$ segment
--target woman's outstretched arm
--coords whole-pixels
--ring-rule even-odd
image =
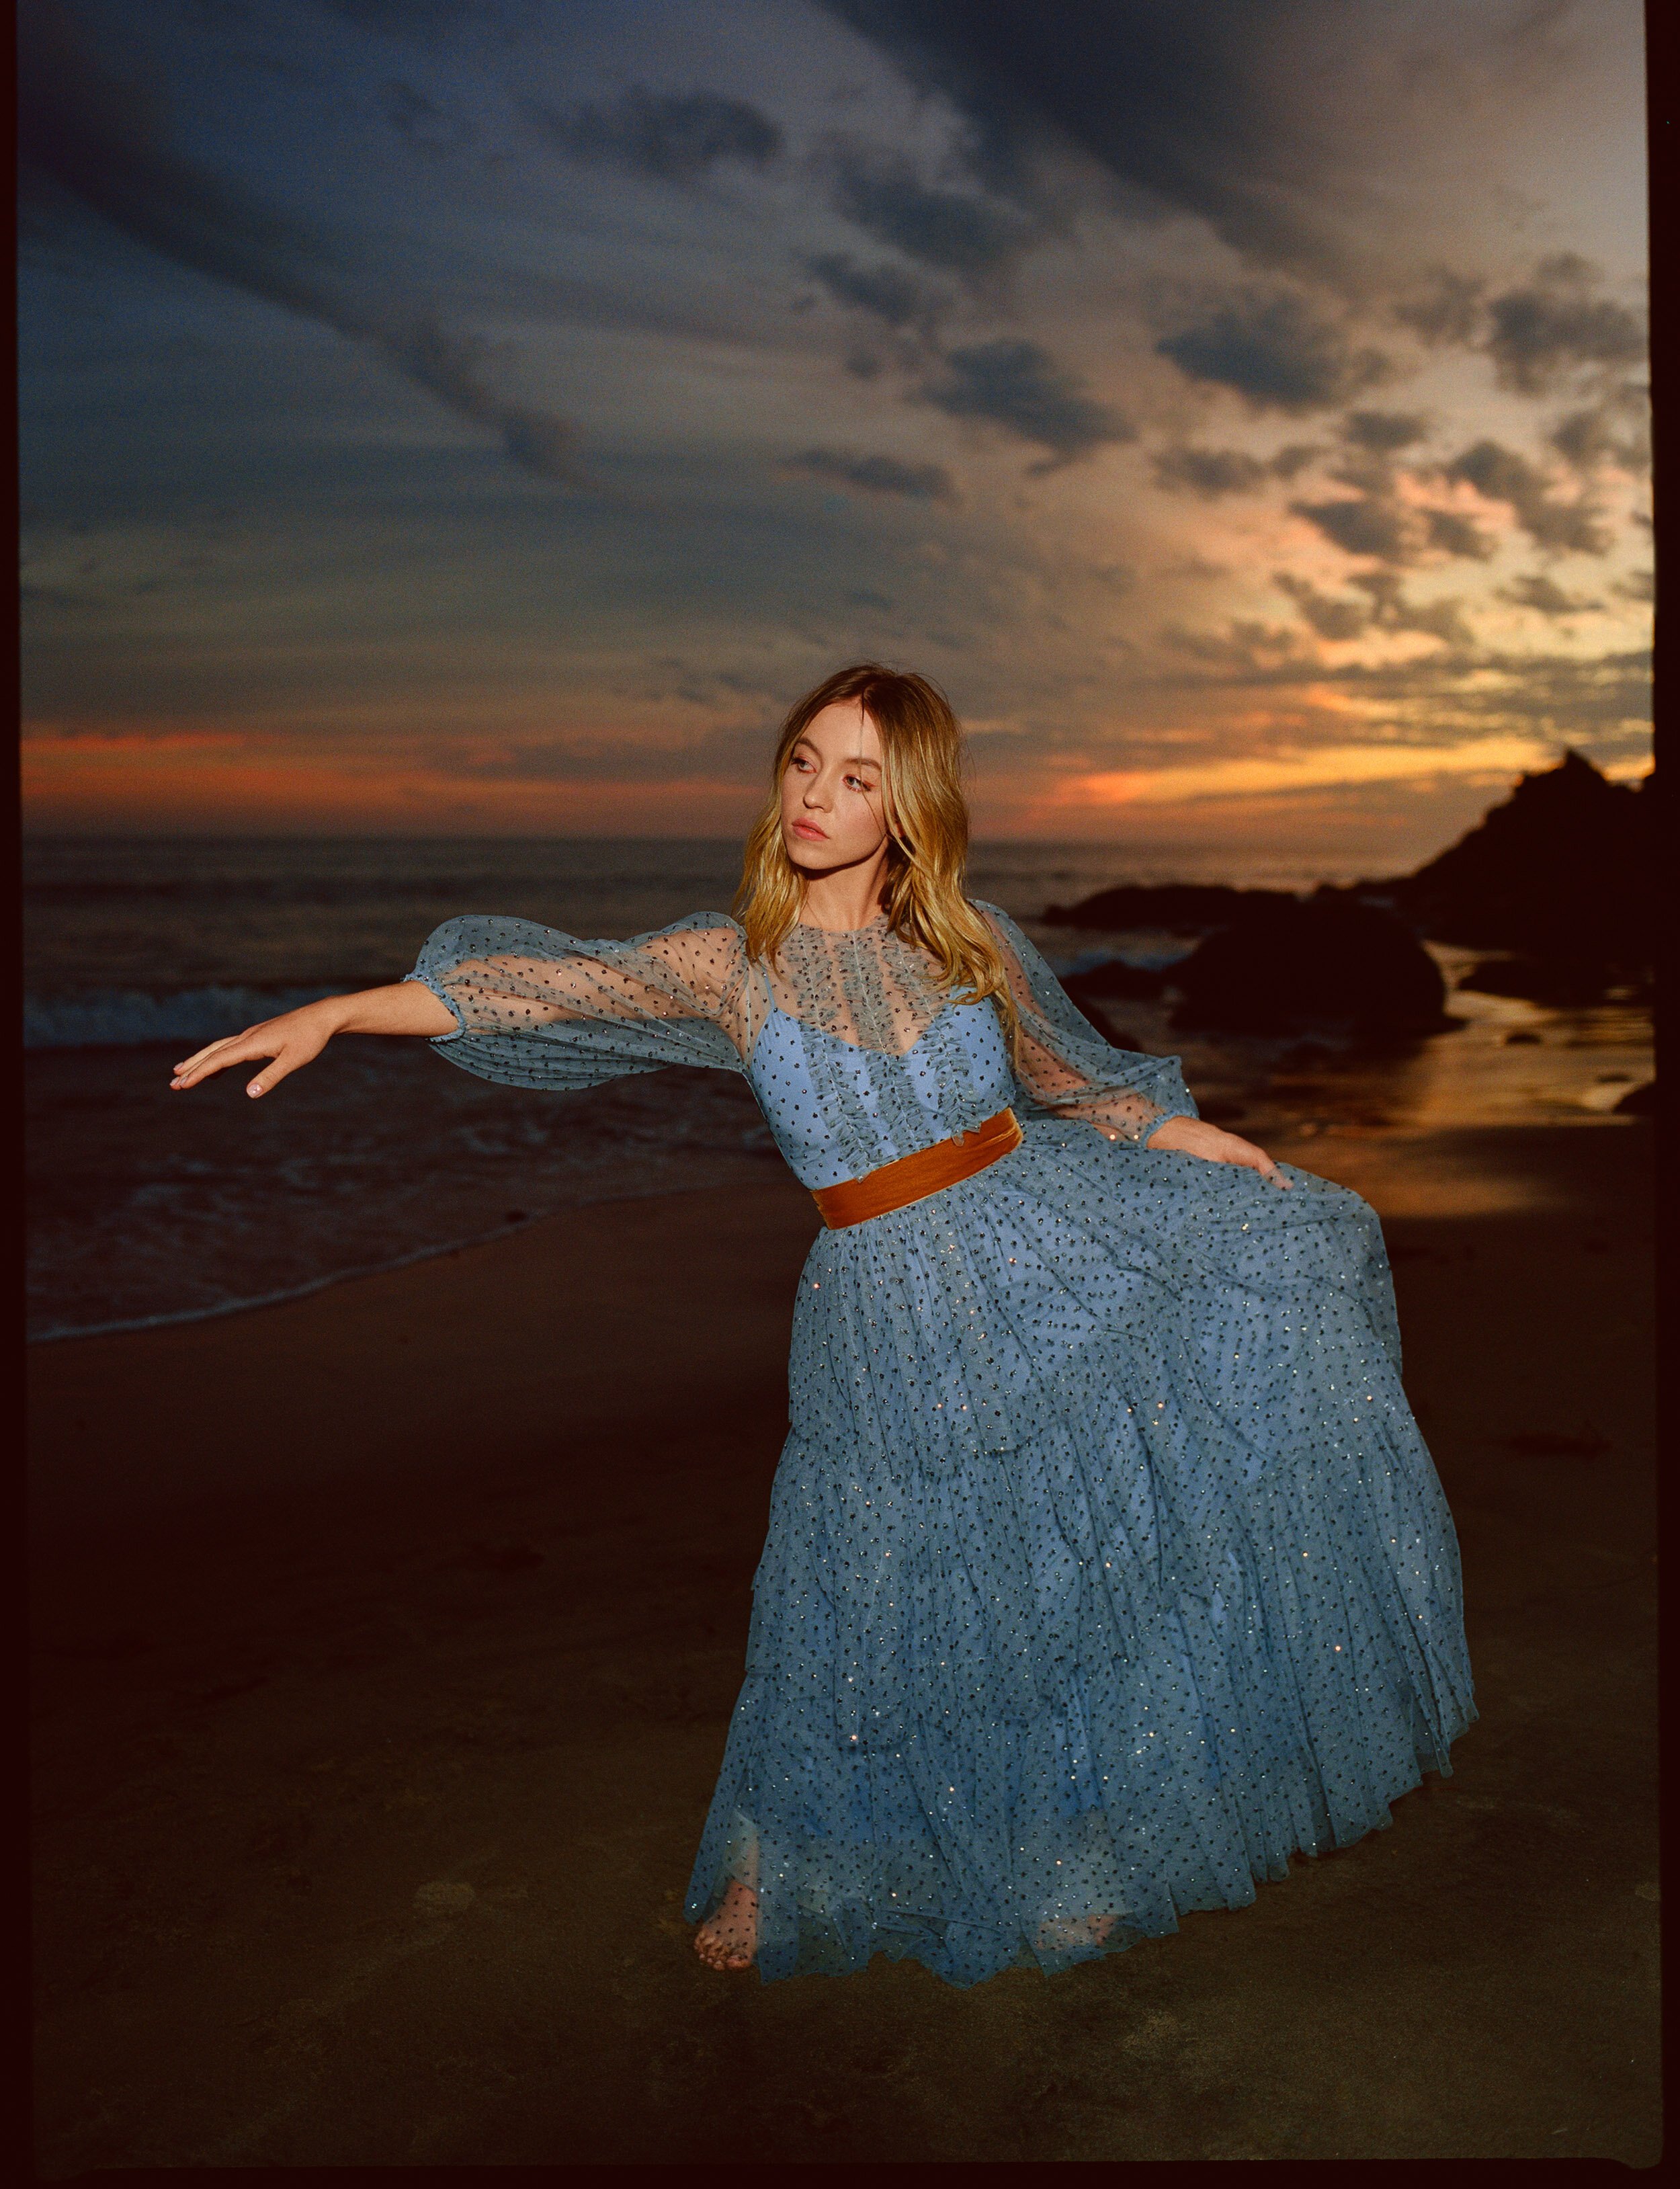
[[[320,1054],[334,1035],[344,1032],[434,1037],[458,1031],[456,1015],[425,984],[410,980],[365,991],[330,997],[256,1025],[206,1046],[175,1066],[171,1088],[183,1090],[233,1065],[267,1059],[264,1067],[247,1085],[246,1094],[255,1099]]]

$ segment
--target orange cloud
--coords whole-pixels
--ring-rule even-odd
[[[49,732],[27,740],[21,759],[26,825],[38,832],[89,832],[273,834],[350,833],[736,836],[744,834],[757,800],[755,794],[699,777],[634,782],[463,779],[398,759],[388,761],[366,753],[325,760],[298,760],[237,732],[184,731],[86,734]]]
[[[1549,765],[1556,757],[1551,744],[1531,737],[1500,735],[1480,738],[1449,749],[1384,744],[1330,745],[1246,756],[1234,756],[1158,769],[1103,772],[1072,777],[1059,789],[1060,803],[1084,806],[1168,805],[1378,783],[1400,783],[1449,775],[1507,774]]]

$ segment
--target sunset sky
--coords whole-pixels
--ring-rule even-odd
[[[1643,373],[1644,173],[1638,0],[99,0],[26,7],[23,368],[27,813],[42,830],[733,834],[760,796],[768,732],[792,697],[842,661],[872,655],[937,679],[970,725],[981,834],[1189,846],[1244,844],[1377,869],[1422,857],[1568,743],[1625,778],[1643,772],[1650,581]]]

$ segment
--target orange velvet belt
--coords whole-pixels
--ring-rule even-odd
[[[985,1169],[1022,1144],[1022,1129],[1012,1109],[1005,1108],[969,1132],[894,1161],[863,1175],[813,1191],[813,1197],[828,1229],[847,1228],[930,1196]]]

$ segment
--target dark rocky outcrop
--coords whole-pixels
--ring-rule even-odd
[[[1175,1027],[1269,1034],[1335,1027],[1363,1037],[1422,1035],[1446,1030],[1456,1023],[1445,1014],[1445,983],[1436,963],[1404,921],[1390,913],[1355,902],[1287,901],[1268,908],[1250,908],[1240,921],[1208,936],[1170,975],[1182,998],[1173,1020]]]
[[[1440,942],[1520,953],[1545,964],[1636,969],[1649,961],[1655,917],[1655,778],[1634,788],[1611,783],[1585,756],[1570,750],[1554,768],[1521,778],[1513,793],[1453,846],[1409,876],[1356,886],[1355,896],[1381,892],[1428,937]]]
[[[1591,1003],[1616,987],[1648,989],[1655,914],[1655,778],[1633,789],[1612,783],[1584,755],[1569,750],[1556,767],[1522,777],[1511,795],[1455,844],[1411,874],[1321,888],[1305,902],[1286,892],[1190,884],[1110,888],[1071,907],[1047,907],[1046,924],[1111,933],[1150,928],[1207,939],[1164,977],[1184,998],[1175,1024],[1273,1032],[1326,1022],[1393,1030],[1442,1026],[1442,981],[1423,941],[1508,953],[1475,967],[1464,986],[1563,1006]],[[1144,994],[1142,987],[1085,992]]]
[[[1458,986],[1478,993],[1521,998],[1555,1008],[1581,1007],[1599,1001],[1621,968],[1600,958],[1571,953],[1548,959],[1522,953],[1480,962],[1462,976]]]
[[[1152,929],[1185,936],[1209,932],[1244,917],[1250,910],[1297,902],[1289,892],[1268,890],[1243,890],[1219,885],[1171,884],[1158,886],[1124,885],[1100,891],[1073,906],[1049,905],[1042,915],[1045,924],[1112,932]]]

